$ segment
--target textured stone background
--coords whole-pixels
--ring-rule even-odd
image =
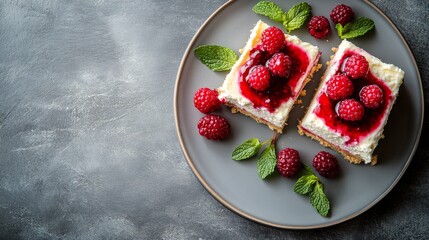
[[[177,69],[187,44],[200,26],[225,0],[162,0],[115,0],[111,1],[95,0],[65,1],[20,0],[0,1],[0,239],[282,239],[286,238],[305,239],[426,239],[429,234],[429,160],[428,110],[419,147],[414,159],[400,182],[382,201],[361,216],[339,225],[319,230],[303,231],[288,231],[270,228],[246,220],[229,211],[210,196],[193,175],[186,163],[177,140],[173,112],[173,92]],[[415,55],[425,87],[425,104],[429,106],[429,28],[427,22],[429,2],[418,0],[397,1],[373,0],[375,4],[390,17],[404,35]]]

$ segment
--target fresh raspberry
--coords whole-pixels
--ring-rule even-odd
[[[318,39],[322,39],[326,37],[331,31],[329,22],[327,18],[323,16],[313,16],[310,20],[308,24],[308,30],[310,34],[314,37]]]
[[[261,37],[262,45],[264,49],[265,50],[271,54],[273,54],[279,52],[284,46],[285,40],[285,36],[282,30],[274,26],[271,26],[264,30]]]
[[[339,23],[343,26],[344,26],[353,19],[354,15],[352,8],[344,4],[341,4],[334,7],[331,12],[330,15],[331,20],[336,24]]]
[[[337,74],[339,75],[334,75],[327,83],[327,87],[326,92],[329,98],[335,101],[341,100],[346,98],[352,95],[354,90],[354,87],[352,81],[346,76],[342,74]]]
[[[374,84],[370,85],[368,85],[363,87],[359,93],[360,100],[363,104],[364,106],[368,108],[375,109],[379,107],[383,102],[383,95],[384,97],[383,91],[378,85]]]
[[[218,91],[207,88],[200,88],[195,92],[194,97],[194,106],[201,112],[205,114],[210,113],[217,110],[221,108],[221,102],[218,98]]]
[[[290,148],[285,148],[278,153],[277,160],[277,168],[281,174],[281,175],[285,177],[289,177],[289,178],[294,176],[300,171],[301,167],[300,157],[298,151],[294,149]]]
[[[362,119],[364,115],[365,111],[364,106],[358,101],[354,99],[345,99],[336,104],[336,109],[337,115],[341,118],[348,121],[358,121]]]
[[[338,162],[335,156],[325,151],[320,151],[313,159],[313,166],[320,175],[327,178],[332,178],[338,175],[339,173],[339,167]]]
[[[257,65],[251,69],[247,77],[247,81],[252,88],[258,91],[264,91],[269,87],[270,83],[270,74],[269,70],[265,66],[259,65]]]
[[[199,120],[197,125],[199,132],[200,135],[205,137],[210,140],[221,140],[226,138],[230,135],[231,131],[230,125],[228,121],[224,118],[218,115],[211,114],[207,114]]]
[[[267,65],[268,68],[272,74],[273,75],[283,77],[288,77],[290,72],[292,63],[291,58],[283,53],[276,53],[268,60]]]
[[[358,54],[354,54],[347,59],[346,60],[344,66],[344,71],[346,75],[353,79],[355,79],[363,77],[368,73],[369,69],[369,64],[365,57],[361,55]]]

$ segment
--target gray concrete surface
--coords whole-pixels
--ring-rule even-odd
[[[176,73],[186,46],[205,19],[226,1],[173,0],[55,1],[0,1],[0,239],[286,239],[426,239],[429,234],[429,119],[427,114],[420,144],[412,163],[396,187],[378,204],[362,215],[339,225],[323,229],[306,231],[291,231],[275,229],[257,224],[235,215],[212,198],[196,179],[187,164],[178,143],[173,114],[173,96]],[[403,34],[414,54],[425,86],[425,105],[429,106],[429,29],[427,21],[429,2],[417,0],[397,1],[373,0],[375,4],[390,17]]]

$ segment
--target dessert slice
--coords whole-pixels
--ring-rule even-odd
[[[266,124],[270,128],[281,133],[286,122],[290,111],[306,83],[310,80],[312,76],[321,66],[318,62],[320,53],[317,47],[302,41],[297,37],[285,34],[278,28],[269,26],[262,21],[258,21],[252,31],[249,39],[239,59],[232,68],[221,87],[217,89],[219,93],[219,99],[226,105],[232,108],[233,113],[237,111],[253,118],[258,122]]]
[[[396,99],[404,77],[404,71],[391,64],[387,64],[346,40],[343,40],[332,57],[328,67],[322,78],[319,86],[307,110],[306,114],[298,126],[299,132],[319,141],[323,145],[331,148],[341,153],[349,162],[358,164],[362,162],[376,164],[378,156],[373,156],[374,150],[378,144],[379,139],[383,136],[383,129],[387,122],[389,114]]]

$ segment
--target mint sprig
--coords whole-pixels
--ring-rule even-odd
[[[226,47],[215,45],[202,45],[194,49],[194,52],[197,58],[210,69],[214,71],[227,71],[231,69],[231,68],[238,59],[238,55],[231,49]]]
[[[295,5],[286,13],[286,17],[283,23],[283,25],[289,34],[292,30],[294,30],[300,28],[305,22],[307,18],[311,15],[311,7],[308,3],[304,2]]]
[[[300,177],[297,181],[294,186],[294,191],[299,194],[306,195],[304,194],[308,194],[313,191],[314,187],[314,185],[318,182],[318,178],[316,176],[312,175],[307,175]]]
[[[311,205],[314,207],[319,214],[326,217],[328,215],[330,208],[330,203],[324,191],[324,185],[320,180],[312,171],[310,167],[305,165],[301,173],[302,176],[298,179],[294,186],[294,192],[303,195],[309,195]]]
[[[256,138],[253,138],[246,140],[234,149],[231,155],[231,158],[238,161],[251,158],[257,154],[263,146],[267,146],[265,148],[259,156],[257,160],[257,168],[258,176],[262,179],[264,179],[270,175],[275,171],[275,167],[277,162],[275,147],[275,143],[277,139],[277,133],[275,132],[273,137],[263,142]]]
[[[271,2],[267,1],[260,1],[251,9],[258,14],[269,17],[273,21],[283,24],[285,29],[289,34],[293,30],[300,28],[304,24],[306,20],[311,14],[311,7],[308,3],[304,2],[299,3],[295,5],[290,9],[286,12],[282,10],[279,6]]]
[[[375,27],[374,21],[368,18],[364,17],[359,17],[344,26],[342,26],[339,22],[336,26],[337,31],[338,35],[341,39],[349,39],[358,37],[363,35]]]

